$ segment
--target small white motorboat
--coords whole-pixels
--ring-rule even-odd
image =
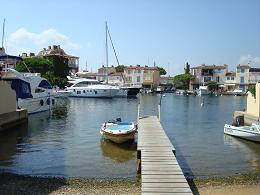
[[[239,137],[245,139],[257,142],[260,142],[260,125],[254,124],[253,124],[250,126],[234,126],[226,124],[225,123],[224,129],[224,133],[230,135]]]
[[[112,141],[116,143],[123,143],[127,141],[135,139],[134,138],[134,136],[137,130],[136,126],[134,122],[121,122],[121,120],[119,117],[118,119],[109,121],[103,124],[100,130],[101,136],[102,134],[104,138]]]

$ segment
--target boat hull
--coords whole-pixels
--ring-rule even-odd
[[[128,141],[133,140],[136,132],[135,131],[129,132],[131,133],[117,135],[106,132],[105,131],[101,129],[100,132],[102,134],[104,138],[116,143],[120,144]]]
[[[224,128],[224,133],[230,135],[235,136],[240,138],[245,139],[256,142],[260,142],[260,133],[244,130],[238,127],[236,127],[229,125],[225,125]]]

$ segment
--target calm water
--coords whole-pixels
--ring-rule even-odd
[[[102,123],[112,118],[120,117],[124,120],[136,121],[138,99],[98,99],[70,98],[65,106],[59,108],[52,113],[42,113],[29,116],[28,126],[23,126],[0,134],[0,171],[34,175],[72,177],[103,178],[136,178],[136,141],[119,146],[108,141],[103,140],[98,132]],[[193,176],[231,175],[250,172],[260,172],[260,145],[223,135],[223,124],[232,122],[232,114],[234,110],[242,110],[245,106],[245,97],[205,97],[205,106],[200,107],[201,97],[187,97],[168,94],[162,100],[162,124],[176,149],[177,158],[186,175]],[[160,97],[156,95],[148,95],[140,97],[142,115],[156,114],[157,104]]]

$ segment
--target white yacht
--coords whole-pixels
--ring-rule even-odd
[[[207,95],[209,94],[208,87],[209,86],[200,86],[198,90],[197,91],[198,96]]]
[[[50,110],[55,103],[54,96],[51,84],[45,79],[40,76],[40,73],[21,73],[13,69],[7,68],[1,72],[2,76],[2,80],[4,80],[10,84],[12,89],[16,91],[17,107],[18,109],[21,108],[27,109],[29,115],[30,114],[45,111]]]
[[[72,79],[67,82],[72,83],[72,86],[70,87],[66,87],[65,90],[70,92],[70,96],[75,97],[89,97],[108,98],[112,98],[116,96],[119,92],[119,88],[114,86],[109,85],[100,83],[99,81],[92,79],[83,79],[77,78],[79,79]]]

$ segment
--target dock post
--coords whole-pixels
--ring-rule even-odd
[[[138,104],[137,118],[137,124],[140,118],[140,101]]]
[[[160,107],[161,107],[159,103],[158,106],[158,115],[157,115],[159,122],[161,117],[160,114],[161,116],[160,111]]]

